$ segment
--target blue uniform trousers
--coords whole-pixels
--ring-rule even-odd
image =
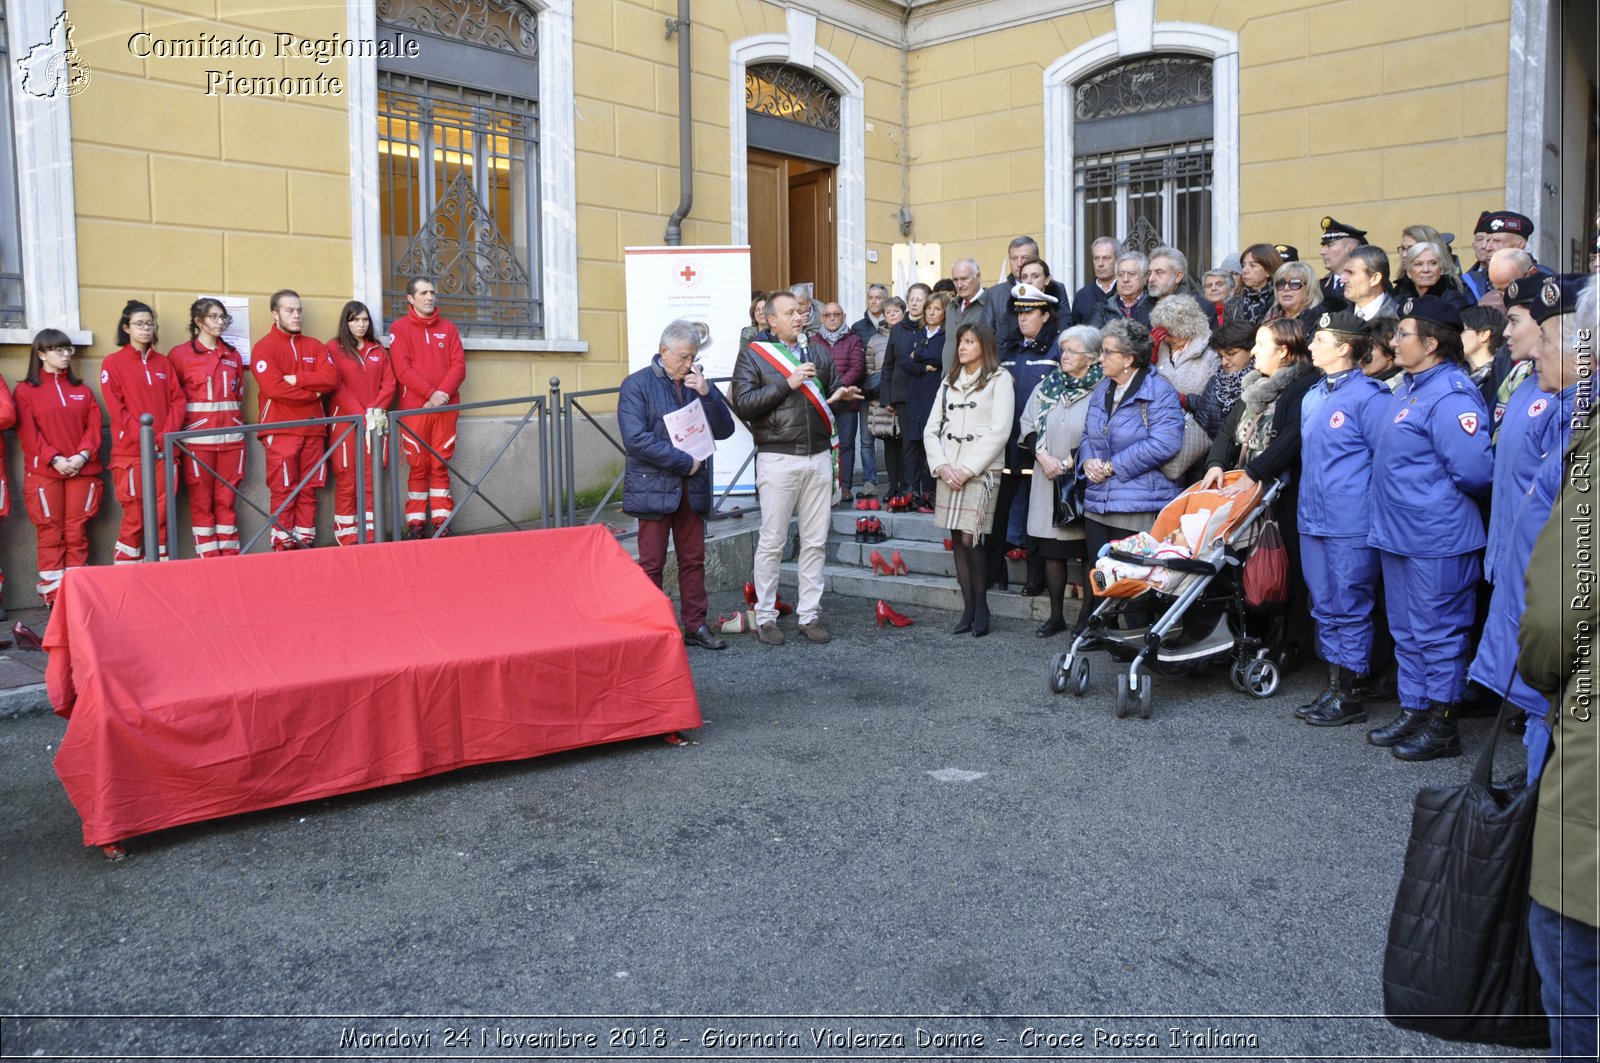
[[[1318,649],[1324,661],[1350,670],[1358,675],[1368,675],[1374,632],[1374,609],[1380,564],[1378,550],[1367,545],[1365,536],[1319,536],[1301,533],[1301,565],[1312,604],[1311,612],[1317,627]]]
[[[1432,702],[1451,705],[1460,701],[1464,692],[1477,585],[1481,572],[1481,551],[1436,558],[1416,558],[1380,550],[1389,623],[1395,643],[1401,706],[1410,710],[1427,710]]]

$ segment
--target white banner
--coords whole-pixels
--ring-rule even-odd
[[[706,375],[727,396],[729,377],[739,350],[739,334],[748,323],[751,286],[749,246],[685,246],[677,247],[625,247],[628,362],[629,372],[648,366],[658,350],[662,331],[673,319],[684,318],[704,326],[705,339],[698,354]],[[735,435],[717,444],[713,479],[718,491],[728,485],[754,450],[752,440],[742,424],[736,421]],[[754,462],[745,467],[733,489],[741,493],[755,493]]]

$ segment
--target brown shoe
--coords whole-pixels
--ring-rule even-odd
[[[766,623],[758,626],[758,638],[764,644],[771,646],[780,646],[784,644],[785,639],[782,633],[777,627],[775,623]]]
[[[822,644],[831,641],[831,636],[820,620],[817,619],[808,624],[803,623],[799,625],[799,630],[804,637],[814,643]]]

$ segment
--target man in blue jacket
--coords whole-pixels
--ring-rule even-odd
[[[662,334],[658,353],[649,366],[630,374],[621,385],[618,402],[618,423],[626,454],[623,511],[637,518],[639,562],[652,581],[660,588],[670,535],[676,549],[681,611],[687,644],[719,651],[728,645],[706,626],[708,603],[704,577],[705,539],[704,514],[710,509],[712,492],[712,458],[694,459],[674,443],[663,418],[668,414],[698,403],[714,440],[727,439],[734,431],[734,418],[721,393],[708,383],[701,367],[694,362],[700,345],[700,329],[694,322],[681,319],[671,321]]]

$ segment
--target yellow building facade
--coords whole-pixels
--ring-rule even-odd
[[[466,157],[465,132],[430,141],[395,108],[413,98],[435,115],[481,113],[516,125],[478,133],[478,169],[499,174],[471,205],[497,217],[509,273],[520,275],[537,327],[462,329],[470,357],[466,401],[542,392],[553,375],[569,390],[614,386],[627,371],[624,247],[659,244],[680,197],[680,33],[667,26],[688,11],[694,202],[682,225],[683,244],[744,244],[772,220],[751,215],[755,125],[748,125],[746,75],[775,63],[811,75],[837,96],[825,233],[835,254],[819,284],[859,317],[868,283],[904,284],[892,268],[897,245],[934,246],[944,274],[957,256],[973,255],[993,280],[1012,235],[1035,234],[1058,279],[1081,284],[1088,222],[1128,208],[1126,187],[1085,204],[1086,157],[1127,155],[1083,115],[1083,89],[1098,73],[1148,57],[1182,57],[1206,82],[1204,104],[1184,100],[1187,134],[1209,154],[1202,190],[1165,187],[1167,226],[1183,225],[1196,272],[1253,241],[1294,243],[1313,264],[1323,214],[1368,228],[1373,242],[1392,249],[1402,226],[1419,221],[1459,234],[1456,249],[1470,266],[1470,234],[1479,211],[1511,207],[1535,218],[1539,258],[1566,269],[1590,231],[1592,129],[1559,106],[1577,86],[1592,99],[1595,57],[1569,42],[1594,39],[1591,9],[1568,0],[1432,0],[1397,11],[1379,0],[870,0],[360,0],[264,5],[243,0],[3,0],[18,211],[11,266],[23,292],[0,323],[0,369],[13,382],[24,370],[27,338],[40,327],[66,327],[94,362],[110,350],[119,308],[132,296],[156,306],[164,349],[184,338],[188,304],[201,293],[248,299],[252,332],[266,331],[270,292],[295,287],[306,301],[305,331],[328,338],[345,300],[358,297],[388,318],[404,237],[445,201],[449,162],[429,174],[418,158]],[[420,58],[372,53],[398,36],[420,41]],[[471,46],[483,63],[428,61],[449,45]],[[49,63],[62,15],[70,31],[68,62]],[[463,95],[446,82],[453,70],[483,90]],[[394,191],[397,159],[416,186]],[[1552,162],[1546,143],[1571,149]]]

